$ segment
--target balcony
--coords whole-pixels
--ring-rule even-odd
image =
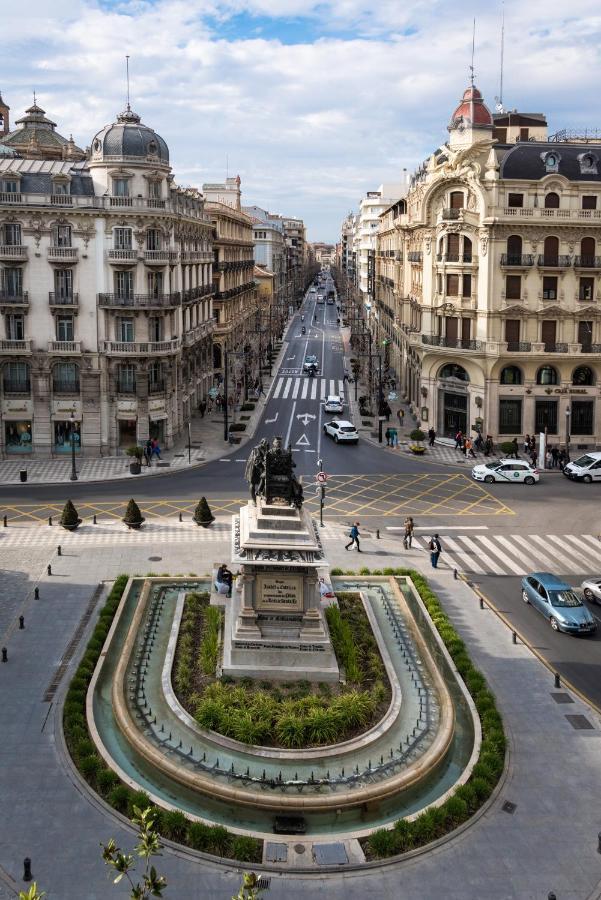
[[[105,341],[101,342],[102,351],[108,355],[122,356],[139,355],[163,355],[175,353],[181,348],[181,340],[177,338],[170,340],[157,342],[139,342]]]
[[[454,265],[470,265],[477,264],[478,258],[472,253],[461,254],[451,253],[445,254],[437,254],[436,259],[438,263]]]
[[[513,341],[509,341],[507,344],[507,352],[515,352],[524,353],[532,351],[532,343],[519,341],[517,342]]]
[[[22,203],[22,194],[19,192],[0,192],[0,203],[13,204],[18,204]]]
[[[481,341],[473,340],[455,339],[437,335],[424,335],[422,337],[422,343],[431,346],[441,347],[464,350],[474,350],[479,351],[483,349],[483,345]]]
[[[131,396],[136,394],[136,385],[134,381],[126,380],[117,380],[116,386],[116,390],[118,394],[123,394]]]
[[[581,344],[581,353],[586,353],[601,354],[601,344],[589,343],[591,344]]]
[[[19,292],[8,289],[0,289],[0,306],[19,307],[28,307],[29,305],[28,292],[20,290]]]
[[[28,255],[28,248],[24,245],[0,245],[0,260],[6,260],[11,261],[15,260],[22,261],[27,259]]]
[[[133,197],[125,196],[117,196],[111,195],[106,198],[108,202],[109,207],[117,207],[121,208],[126,207],[132,207],[134,199]]]
[[[149,382],[148,389],[149,395],[154,395],[164,393],[166,389],[166,384],[165,380],[156,380],[158,381]]]
[[[69,295],[61,294],[54,292],[49,292],[49,305],[52,307],[58,307],[62,308],[69,307],[78,307],[79,303],[79,296],[77,292]]]
[[[52,206],[56,206],[67,207],[73,206],[73,197],[69,194],[52,194],[50,197],[50,201]]]
[[[12,395],[29,396],[31,393],[31,384],[29,380],[10,379],[5,377],[3,380],[3,391],[5,395]]]
[[[82,350],[80,341],[48,341],[48,354],[74,354],[81,355]]]
[[[534,255],[530,254],[522,254],[518,255],[505,253],[501,255],[501,260],[500,265],[504,268],[527,268],[534,265]]]
[[[211,320],[211,322],[206,322],[199,325],[192,329],[184,335],[184,342],[185,346],[192,346],[197,343],[206,338],[213,332],[214,324]]]
[[[568,343],[548,343],[544,343],[544,352],[549,353],[568,353]]]
[[[109,308],[128,309],[175,308],[181,304],[181,294],[178,292],[170,294],[138,294],[127,296],[123,296],[116,294],[98,294],[98,303],[100,307]]]
[[[422,263],[423,257],[423,251],[409,251],[407,255],[408,261],[413,262]]]
[[[78,261],[78,248],[72,247],[52,246],[48,248],[47,257],[49,262],[70,263],[74,263]]]
[[[20,205],[32,208],[64,206],[93,210],[118,208],[125,214],[151,209],[175,213],[188,218],[210,224],[212,219],[193,203],[181,203],[180,198],[166,199],[77,195],[57,195],[41,192],[24,192],[20,193],[0,192],[0,205]]]
[[[32,352],[32,341],[30,340],[0,339],[0,353],[7,354],[21,354],[26,353],[28,354]]]
[[[571,266],[572,262],[572,257],[568,255],[550,256],[546,256],[541,253],[538,257],[537,264],[539,268],[554,269],[565,269]]]
[[[188,303],[215,294],[215,287],[212,283],[207,285],[200,285],[193,288],[187,289],[182,292],[182,298],[184,303]]]
[[[456,220],[460,219],[464,211],[463,208],[456,209],[452,208],[446,208],[442,210],[442,220]]]
[[[145,264],[155,264],[163,266],[169,263],[173,263],[177,262],[177,251],[173,250],[144,250],[143,253]]]
[[[539,219],[574,220],[582,219],[587,220],[601,220],[601,210],[565,209],[533,207],[505,207],[503,210],[503,216],[520,218]]]
[[[111,249],[107,251],[107,257],[109,262],[119,264],[137,262],[137,251],[133,249]]]
[[[210,263],[214,261],[213,251],[183,250],[181,252],[181,263],[194,263],[198,262],[205,263]]]
[[[574,257],[574,267],[580,269],[598,270],[601,269],[601,256],[581,256],[579,255]]]
[[[80,393],[80,385],[79,380],[65,379],[53,379],[52,386],[54,396],[55,395],[74,395]]]

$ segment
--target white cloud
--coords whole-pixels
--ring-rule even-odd
[[[88,145],[94,133],[115,116],[125,103],[124,55],[131,55],[132,105],[169,142],[176,178],[185,184],[223,178],[228,157],[230,173],[241,173],[245,200],[286,213],[306,216],[312,239],[336,240],[341,219],[363,193],[384,181],[398,181],[403,166],[410,170],[446,137],[446,125],[467,81],[474,2],[437,0],[381,0],[377,5],[361,0],[210,0],[191,4],[176,0],[101,4],[82,0],[55,0],[51,5],[32,0],[24,17],[14,4],[3,15],[3,95],[12,107],[13,121],[29,103],[35,86],[41,103],[65,134],[72,132],[78,144]],[[572,0],[568,11],[556,0],[506,0],[505,103],[509,106],[549,114],[551,128],[595,124],[600,61],[601,17],[583,0]],[[481,2],[477,7],[476,80],[491,107],[498,89],[500,6]],[[289,43],[295,27],[303,38],[303,43]]]

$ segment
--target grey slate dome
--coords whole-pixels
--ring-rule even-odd
[[[117,122],[107,126],[94,137],[91,148],[92,160],[113,159],[135,159],[146,160],[155,164],[160,163],[169,164],[169,152],[166,142],[151,128],[142,124],[140,116],[133,112],[128,104],[126,108],[117,118]]]

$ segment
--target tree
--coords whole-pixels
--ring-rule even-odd
[[[65,505],[62,512],[60,523],[61,526],[68,530],[75,530],[82,521],[78,516],[78,513],[71,500],[68,500]]]
[[[20,891],[18,896],[18,900],[41,900],[46,896],[46,892],[38,891],[37,885],[34,881],[27,891]]]
[[[257,900],[264,889],[262,885],[259,882],[259,876],[252,872],[243,874],[243,880],[238,894],[231,898],[233,900]]]
[[[126,525],[131,528],[139,528],[146,519],[141,515],[141,512],[133,497],[128,503],[124,519],[123,520]]]
[[[193,517],[194,522],[198,525],[206,528],[213,522],[215,518],[212,514],[211,510],[205,497],[203,495],[197,505]]]
[[[116,871],[115,884],[119,883],[125,876],[129,882],[131,887],[130,900],[146,900],[151,897],[163,897],[162,891],[166,886],[166,879],[158,874],[155,868],[151,863],[152,857],[159,855],[162,848],[159,833],[155,828],[152,808],[148,808],[143,811],[134,805],[134,815],[131,820],[139,829],[139,842],[134,849],[139,859],[144,860],[144,869],[141,880],[136,882],[133,876],[135,869],[135,858],[133,854],[123,853],[112,838],[106,845],[101,843],[103,860],[105,864]]]

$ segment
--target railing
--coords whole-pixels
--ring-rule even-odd
[[[180,348],[182,341],[178,338],[170,340],[155,342],[143,342],[101,341],[103,352],[110,354],[122,355],[139,354],[160,354],[177,352]]]
[[[574,257],[574,266],[578,268],[601,268],[601,256],[581,256],[579,255]]]
[[[590,343],[592,344],[581,344],[581,353],[592,353],[601,354],[601,344],[596,344]]]
[[[51,194],[50,199],[51,205],[60,206],[73,206],[73,197],[68,194]]]
[[[81,353],[81,341],[56,341],[48,341],[48,353],[64,353],[68,354],[73,353]]]
[[[543,254],[538,255],[537,266],[544,268],[566,268],[570,266],[572,262],[572,258],[568,255],[546,256]]]
[[[212,218],[200,209],[181,201],[177,198],[169,200],[146,198],[74,195],[55,195],[48,193],[24,193],[0,192],[0,204],[20,205],[34,207],[49,207],[59,205],[67,205],[78,208],[99,209],[107,209],[120,208],[126,213],[130,211],[152,209],[173,213],[205,222],[210,225]],[[60,198],[60,204],[55,198]]]
[[[471,264],[474,260],[473,254],[469,253],[464,254],[449,253],[445,254],[437,254],[437,261],[439,262],[457,264]]]
[[[509,254],[505,253],[501,255],[501,266],[510,267],[525,267],[534,265],[534,255],[530,254]]]
[[[212,333],[214,326],[213,322],[207,322],[195,327],[184,335],[184,344],[187,346],[191,346],[208,336]]]
[[[114,207],[132,207],[134,198],[127,196],[109,196],[108,198],[109,206]]]
[[[18,204],[23,202],[22,197],[23,195],[19,192],[0,192],[0,203],[13,203]]]
[[[27,258],[27,246],[23,245],[9,245],[5,244],[0,246],[0,257],[7,259],[22,259]]]
[[[23,380],[15,380],[7,378],[3,378],[3,390],[4,394],[12,394],[29,395],[31,392],[31,384],[29,380],[21,381]]]
[[[75,380],[53,379],[52,385],[53,393],[56,394],[80,394],[80,385],[79,380]]]
[[[19,340],[15,339],[0,339],[0,352],[7,352],[12,353],[16,352],[21,353],[29,353],[32,349],[32,341],[28,339]]]
[[[182,298],[184,302],[190,302],[211,295],[215,293],[215,288],[213,284],[206,285],[200,285],[193,288],[187,289],[182,292]]]
[[[475,340],[456,339],[435,335],[422,335],[422,343],[433,346],[443,347],[466,350],[482,350],[482,342]]]
[[[55,260],[75,262],[78,258],[78,248],[74,247],[50,246],[47,252],[49,262],[50,261]]]
[[[531,352],[532,348],[531,342],[514,341],[510,341],[506,343],[508,352]]]
[[[163,380],[157,380],[159,381],[149,382],[148,386],[149,394],[155,394],[164,392],[166,388],[166,382]]]
[[[568,343],[552,343],[546,342],[544,345],[544,351],[548,353],[568,353]]]
[[[137,251],[133,249],[109,249],[107,252],[108,261],[135,261],[137,258]]]
[[[214,260],[213,251],[182,250],[181,253],[181,259],[182,263],[203,262],[213,262]]]
[[[116,387],[117,393],[121,394],[136,395],[136,384],[131,382],[124,382],[117,380]]]
[[[579,209],[575,210],[565,209],[550,209],[538,207],[505,207],[503,210],[503,216],[509,216],[527,218],[534,218],[581,219],[601,219],[601,210],[587,210]]]
[[[408,261],[413,262],[417,262],[421,263],[423,259],[423,251],[409,251],[407,254]]]
[[[464,210],[463,209],[445,208],[442,212],[442,216],[443,220],[456,220],[460,218]]]
[[[28,305],[29,302],[28,297],[28,291],[23,291],[17,293],[11,290],[4,289],[0,289],[0,304]]]
[[[177,251],[171,250],[144,250],[143,253],[145,262],[177,262]]]
[[[178,292],[170,294],[137,294],[129,296],[123,296],[116,294],[98,294],[98,300],[99,306],[104,307],[126,308],[130,309],[135,308],[171,308],[180,305],[181,301],[181,294]]]
[[[79,305],[79,293],[63,293],[49,292],[49,306],[76,307]]]

